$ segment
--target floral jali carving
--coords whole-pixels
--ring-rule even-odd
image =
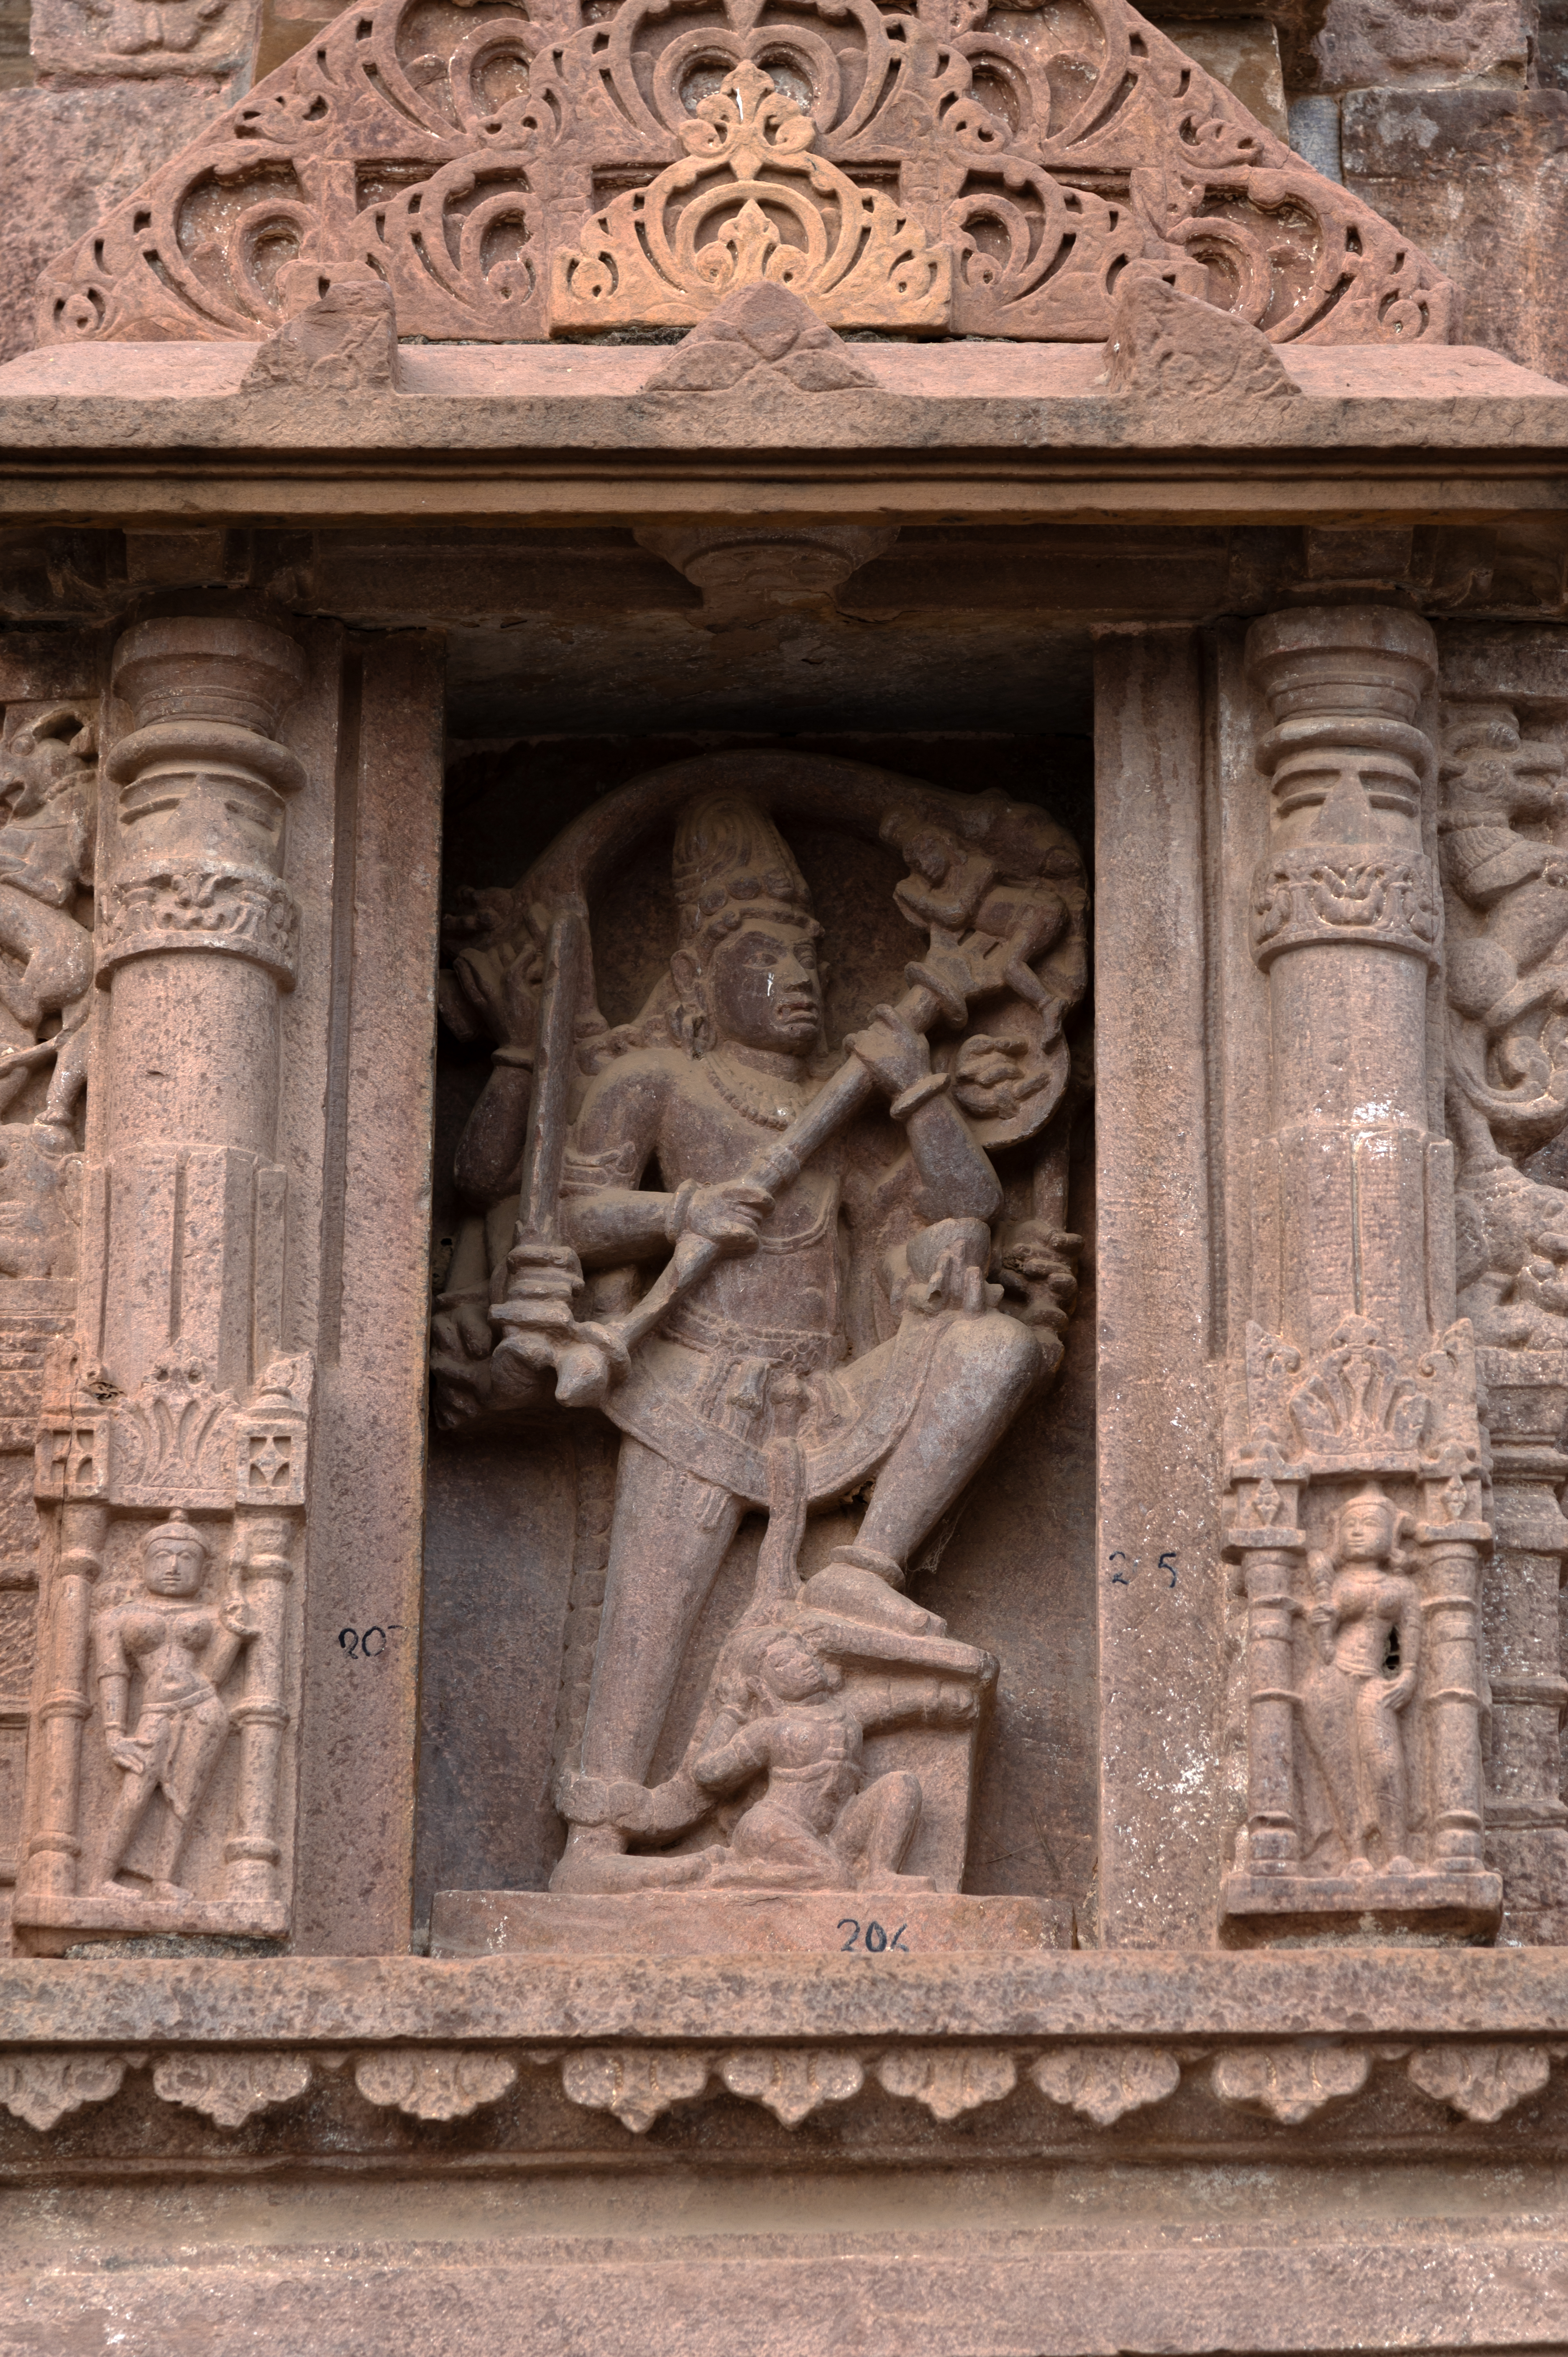
[[[1013,2055],[987,2049],[950,2049],[935,2046],[897,2048],[879,2058],[875,2075],[888,2094],[922,2103],[936,2119],[946,2123],[982,2104],[1001,2101],[1014,2091],[1018,2074]]]
[[[118,2093],[130,2060],[124,2056],[98,2054],[75,2055],[43,2052],[0,2055],[0,2104],[38,2131],[48,2131],[70,2111],[105,2101]]]
[[[393,290],[402,334],[510,342],[621,323],[687,323],[740,284],[794,285],[828,318],[972,336],[1097,341],[1108,332],[1110,292],[1127,264],[1144,260],[1277,339],[1375,341],[1445,334],[1450,288],[1427,262],[1348,191],[1320,178],[1122,0],[1084,0],[1051,17],[989,7],[984,0],[916,0],[907,8],[728,0],[721,11],[629,0],[609,19],[576,0],[553,0],[526,16],[443,0],[371,0],[306,45],[51,269],[42,293],[42,338],[258,338],[367,266]]]
[[[822,2105],[847,2101],[859,2093],[865,2080],[865,2062],[855,2054],[819,2050],[758,2049],[736,2050],[721,2058],[717,2072],[726,2088],[734,2094],[766,2106],[786,2127],[794,2127]]]
[[[611,2112],[633,2134],[643,2134],[665,2110],[701,2095],[709,2080],[711,2056],[688,2050],[587,2050],[567,2055],[562,2064],[562,2082],[568,2099],[583,2107]]]
[[[1551,2072],[1551,2057],[1542,2048],[1527,2045],[1481,2045],[1471,2047],[1444,2045],[1421,2050],[1408,2061],[1409,2077],[1423,2092],[1473,2120],[1491,2123],[1547,2085]]]

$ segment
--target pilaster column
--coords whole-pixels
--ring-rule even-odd
[[[1479,1643],[1479,1596],[1482,1547],[1491,1542],[1489,1528],[1458,1522],[1447,1526],[1422,1523],[1417,1532],[1423,1560],[1422,1610],[1425,1620],[1423,1694],[1430,1762],[1430,1855],[1434,1866],[1466,1875],[1478,1875],[1483,1864],[1482,1783],[1479,1737],[1481,1671]]]
[[[183,1340],[220,1387],[252,1379],[257,1265],[281,1251],[279,1190],[257,1184],[274,1155],[278,1079],[278,998],[295,980],[296,908],[282,877],[286,802],[305,780],[300,760],[274,733],[305,681],[305,658],[291,640],[267,625],[228,619],[149,620],[127,632],[115,650],[112,682],[134,723],[106,764],[118,794],[107,826],[97,979],[111,996],[103,1132],[113,1157],[100,1354],[118,1384],[131,1390],[170,1341]]]
[[[1394,608],[1338,607],[1282,612],[1252,627],[1245,661],[1261,705],[1253,759],[1272,789],[1268,845],[1251,883],[1251,947],[1268,990],[1268,1132],[1253,1149],[1252,1320],[1235,1383],[1230,1445],[1237,1517],[1228,1551],[1246,1564],[1251,1822],[1222,1899],[1232,1921],[1256,1932],[1337,1914],[1470,1928],[1497,1921],[1501,1886],[1481,1869],[1477,1625],[1483,1469],[1469,1329],[1454,1323],[1452,1150],[1429,1132],[1428,979],[1442,962],[1442,904],[1423,827],[1436,767],[1420,710],[1435,673],[1435,643],[1425,621]],[[1258,1524],[1258,1495],[1290,1499],[1295,1551]]]
[[[289,1704],[291,1553],[304,1502],[312,1361],[283,1354],[285,1175],[277,1163],[281,995],[295,985],[299,914],[284,876],[287,806],[306,770],[275,732],[306,682],[306,660],[290,637],[261,621],[184,617],[138,624],[114,648],[111,683],[132,725],[109,751],[100,861],[96,983],[106,995],[91,1137],[75,1364],[59,1368],[39,1444],[37,1496],[59,1506],[63,1539],[49,1609],[50,1672],[40,1709],[47,1768],[39,1777],[16,1921],[26,1943],[46,1947],[70,1933],[134,1930],[279,1934],[289,1921],[278,1826]],[[182,1609],[205,1615],[205,1641],[192,1655],[193,1710],[221,1700],[227,1718],[175,1821],[164,1792],[153,1786],[135,1814],[136,1773],[109,1740],[103,1696],[113,1687],[130,1749],[145,1744],[145,1620]],[[188,1526],[188,1588],[157,1587],[148,1568],[147,1536],[160,1523],[166,1559]],[[115,1613],[136,1598],[136,1628],[91,1615],[91,1585],[102,1565],[113,1573]],[[77,1862],[86,1850],[97,1860],[90,1889]]]
[[[1265,1325],[1283,1318],[1296,1347],[1325,1351],[1348,1316],[1376,1321],[1385,1340],[1423,1348],[1433,1325],[1425,1256],[1428,1095],[1426,980],[1440,953],[1441,902],[1422,840],[1422,802],[1434,773],[1433,748],[1414,719],[1435,665],[1431,630],[1420,619],[1376,608],[1348,608],[1284,613],[1255,624],[1248,643],[1249,670],[1266,698],[1273,723],[1256,745],[1256,766],[1273,784],[1270,847],[1254,877],[1251,941],[1269,986],[1272,1122],[1258,1192],[1266,1241],[1256,1314]]]
[[[1225,1554],[1240,1566],[1240,1584],[1246,1605],[1246,1697],[1248,1752],[1248,1814],[1240,1857],[1253,1875],[1278,1875],[1296,1872],[1301,1852],[1295,1783],[1295,1641],[1306,1533],[1296,1525],[1297,1492],[1289,1485],[1283,1490],[1266,1475],[1240,1493],[1238,1522],[1228,1534]]]

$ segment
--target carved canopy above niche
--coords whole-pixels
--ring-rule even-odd
[[[392,286],[403,336],[506,342],[695,323],[733,286],[765,278],[794,286],[834,328],[1084,342],[1108,334],[1110,291],[1128,262],[1152,261],[1179,285],[1285,339],[1352,342],[1445,338],[1451,288],[1423,255],[1348,191],[1314,172],[1123,0],[1059,0],[1005,7],[962,0],[542,0],[528,13],[512,0],[375,0],[344,13],[47,272],[41,285],[41,339],[199,339],[263,337],[340,277],[373,270]]]

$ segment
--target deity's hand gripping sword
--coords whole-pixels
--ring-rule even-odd
[[[571,908],[557,914],[550,929],[542,991],[534,1082],[524,1150],[520,1214],[504,1296],[489,1313],[501,1336],[491,1359],[494,1399],[502,1405],[532,1393],[537,1373],[553,1369],[557,1402],[567,1406],[597,1405],[629,1371],[631,1351],[704,1275],[722,1254],[716,1242],[690,1231],[682,1233],[660,1277],[631,1309],[615,1318],[580,1323],[571,1310],[584,1277],[576,1254],[560,1241],[558,1202],[565,1146],[567,1097],[585,936],[584,914]],[[981,931],[952,932],[933,926],[927,959],[906,966],[907,993],[890,1011],[899,1022],[924,1036],[941,1015],[961,1026],[971,1000],[1005,991],[1017,944]],[[796,1178],[814,1153],[866,1102],[875,1085],[871,1072],[853,1053],[788,1130],[740,1176],[773,1196]]]

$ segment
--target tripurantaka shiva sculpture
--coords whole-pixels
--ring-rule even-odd
[[[488,894],[460,920],[445,1007],[456,1026],[496,1040],[494,1068],[462,1138],[458,1175],[475,1208],[439,1300],[435,1372],[446,1416],[529,1420],[559,1406],[598,1406],[621,1433],[607,1574],[579,1751],[563,1761],[556,1799],[570,1829],[553,1889],[959,1888],[972,1745],[996,1669],[984,1651],[953,1642],[908,1585],[1026,1396],[1060,1363],[1076,1243],[1065,1229],[1067,1049],[1061,1025],[1084,991],[1086,892],[1076,846],[1042,812],[831,761],[718,756],[646,779],[581,820],[512,893]],[[823,963],[834,955],[779,823],[793,815],[879,837],[908,863],[896,899],[913,932],[902,996],[863,1008],[840,1041],[824,1037]],[[611,1027],[596,1006],[587,923],[594,888],[633,842],[672,821],[675,930],[667,965],[633,1019]],[[751,1598],[724,1640],[674,1771],[648,1781],[699,1617],[745,1515],[767,1512]],[[873,1731],[950,1729],[944,1786],[866,1755]],[[941,1818],[926,1874],[903,1874],[918,1825]]]

